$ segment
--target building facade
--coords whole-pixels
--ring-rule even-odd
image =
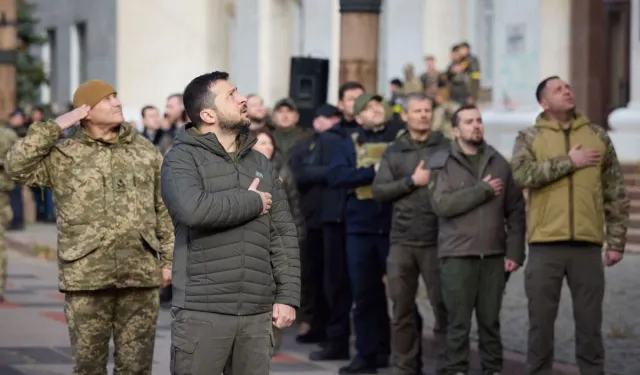
[[[291,56],[310,56],[330,60],[329,101],[335,102],[340,81],[345,79],[349,61],[369,60],[373,88],[385,95],[391,78],[402,78],[404,64],[412,62],[417,73],[422,72],[424,55],[436,56],[440,69],[446,69],[451,46],[462,41],[469,41],[482,66],[483,109],[488,140],[509,156],[516,131],[532,123],[539,111],[534,94],[537,83],[547,76],[556,75],[568,80],[575,89],[578,106],[594,121],[613,128],[612,137],[619,146],[622,159],[637,160],[640,155],[624,142],[637,142],[630,134],[640,134],[635,125],[640,119],[640,72],[634,66],[640,66],[640,0],[402,0],[402,7],[389,0],[189,0],[176,6],[174,0],[31,0],[39,5],[37,16],[50,41],[40,52],[51,75],[51,86],[43,90],[43,101],[55,103],[59,109],[68,103],[76,85],[85,79],[98,78],[114,83],[129,113],[134,113],[145,104],[162,105],[169,94],[181,91],[191,78],[206,71],[227,70],[242,93],[259,93],[269,105],[288,94]]]

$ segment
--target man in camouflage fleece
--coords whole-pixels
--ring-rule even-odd
[[[5,157],[12,145],[18,138],[17,134],[12,129],[0,127],[0,303],[4,302],[4,294],[6,285],[7,271],[7,260],[5,238],[5,232],[6,228],[12,220],[13,214],[10,203],[10,198],[9,194],[14,185],[6,172],[4,167]]]
[[[516,139],[512,159],[513,174],[519,185],[529,191],[528,227],[529,259],[525,272],[525,288],[528,300],[530,326],[528,344],[527,375],[539,375],[551,373],[554,349],[554,324],[557,314],[563,280],[566,276],[571,291],[575,321],[577,363],[582,375],[604,375],[604,350],[601,330],[604,289],[604,265],[613,266],[622,259],[625,247],[630,204],[623,180],[623,175],[613,144],[605,131],[575,110],[572,91],[566,82],[555,76],[542,80],[536,91],[537,100],[545,111],[538,116],[534,126],[520,132]],[[603,262],[601,251],[605,241],[606,245]]]
[[[172,224],[160,193],[160,172],[162,157],[152,144],[137,133],[123,118],[121,105],[113,88],[103,81],[87,81],[78,87],[73,98],[74,110],[62,115],[55,120],[33,124],[25,138],[15,143],[6,158],[6,170],[13,179],[22,184],[52,188],[57,213],[59,288],[65,295],[65,312],[75,364],[73,373],[79,375],[106,374],[109,341],[113,332],[115,347],[115,374],[151,374],[156,326],[159,308],[159,286],[170,283],[174,238]],[[61,138],[67,128],[70,133]],[[81,126],[72,126],[79,121]]]

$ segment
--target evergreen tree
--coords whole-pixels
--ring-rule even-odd
[[[16,73],[16,103],[18,107],[26,109],[39,104],[39,100],[40,88],[42,84],[48,84],[48,80],[41,59],[32,53],[32,47],[40,46],[46,43],[47,39],[37,32],[38,19],[34,18],[34,12],[37,5],[24,0],[17,0],[17,50]]]

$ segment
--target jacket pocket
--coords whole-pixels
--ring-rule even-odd
[[[100,170],[93,168],[81,169],[61,178],[59,183],[54,190],[54,199],[56,203],[56,212],[62,221],[71,226],[90,223],[104,217],[105,201],[105,182]]]
[[[72,262],[81,259],[99,248],[102,244],[103,236],[100,229],[95,226],[86,224],[84,225],[59,225],[58,256],[61,261]]]
[[[198,343],[196,340],[183,336],[172,330],[171,335],[171,348],[170,369],[171,375],[190,375],[195,374],[194,369],[194,354]]]

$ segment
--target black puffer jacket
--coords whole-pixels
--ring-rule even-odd
[[[194,128],[188,125],[185,131],[177,135],[172,148],[165,156],[162,171],[162,195],[173,221],[176,233],[173,270],[173,305],[185,309],[241,316],[270,312],[275,302],[298,307],[300,295],[300,276],[299,249],[296,230],[282,183],[275,168],[262,154],[252,149],[256,138],[244,133],[238,137],[238,151],[232,156],[225,151],[214,134],[201,134]],[[259,194],[246,190],[257,176],[261,180],[257,190],[272,193],[273,204],[269,214],[261,215],[262,203]]]

